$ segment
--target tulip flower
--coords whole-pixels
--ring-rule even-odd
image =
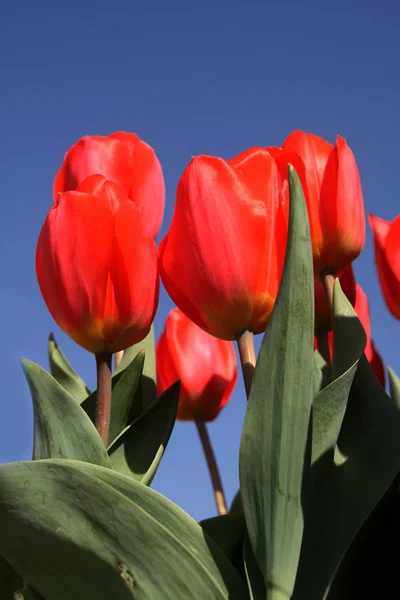
[[[297,171],[303,186],[309,216],[313,253],[315,278],[319,279],[322,272],[336,275],[356,258],[363,249],[365,237],[365,223],[362,191],[359,174],[354,155],[344,139],[338,135],[334,146],[318,136],[294,130],[286,139],[281,149],[275,148],[268,149],[276,159],[283,174],[287,173],[287,166],[290,162]]]
[[[193,321],[204,330],[222,339],[235,340],[247,329],[257,334],[264,331],[270,317],[278,291],[285,255],[288,221],[288,183],[280,174],[275,161],[265,149],[253,148],[228,161],[210,156],[195,156],[186,168],[178,184],[175,209],[169,232],[159,245],[160,275],[167,291],[177,306]]]
[[[55,203],[59,193],[76,190],[82,181],[92,174],[101,174],[108,180],[115,182],[123,189],[127,196],[131,200],[141,209],[144,218],[143,225],[148,227],[154,238],[157,234],[163,218],[165,195],[164,181],[160,164],[153,149],[136,135],[132,133],[117,132],[108,136],[85,136],[70,148],[66,154],[62,165],[55,178],[53,191]]]
[[[212,421],[227,403],[234,387],[237,377],[235,352],[232,343],[211,336],[196,325],[178,309],[173,309],[166,319],[164,331],[160,337],[156,349],[156,354],[158,393],[161,393],[176,381],[181,379],[181,388],[177,418],[181,420],[194,420],[198,414],[205,421]]]
[[[355,296],[354,309],[366,333],[367,341],[364,353],[382,386],[385,387],[385,371],[382,359],[376,348],[371,336],[371,325],[368,299],[360,284],[355,284]],[[330,357],[332,357],[333,351],[333,331],[328,331],[328,344]],[[318,350],[318,342],[315,338],[315,344]]]
[[[328,331],[332,329],[331,310],[322,283],[319,281],[314,281],[314,295],[315,317],[315,329],[318,330],[323,329]],[[349,265],[339,273],[338,277],[342,290],[352,305],[354,306],[356,295],[356,287],[353,269],[351,265]]]
[[[46,304],[54,319],[62,330],[85,349],[93,353],[108,352],[112,353],[126,348],[142,340],[148,333],[155,314],[158,298],[158,276],[156,248],[153,238],[142,224],[143,217],[139,208],[128,198],[125,190],[100,175],[92,175],[80,183],[75,191],[60,193],[49,213],[41,231],[37,246],[36,269],[39,285]]]
[[[400,215],[392,222],[370,215],[369,216],[369,222],[374,235],[374,240],[375,260],[382,292],[388,308],[391,313],[396,319],[400,319]]]

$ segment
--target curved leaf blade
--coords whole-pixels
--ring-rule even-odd
[[[290,202],[290,222],[284,271],[276,304],[260,350],[245,418],[240,449],[240,489],[248,533],[257,562],[264,577],[269,599],[291,597],[299,559],[303,528],[303,483],[309,472],[309,456],[308,437],[314,375],[314,290],[313,267],[308,217],[301,183],[294,169],[289,166]]]
[[[38,365],[22,358],[22,367],[30,389],[34,412],[34,444],[33,459],[56,458],[74,459],[101,465],[110,468],[111,464],[106,450],[95,428],[85,413],[62,386],[48,373]]]
[[[130,426],[109,448],[109,453],[113,469],[130,477],[146,485],[150,485],[164,453],[174,426],[178,407],[180,385],[178,381],[174,384],[159,397],[156,402],[140,415]]]
[[[132,346],[126,350],[120,363],[113,373],[117,374],[126,369],[131,362],[140,351],[144,351],[145,355],[145,359],[141,384],[142,389],[143,407],[145,408],[151,404],[156,398],[156,372],[155,349],[155,345],[154,326],[152,325],[149,333],[143,341]]]
[[[395,373],[392,368],[388,367],[387,369],[389,378],[390,396],[393,401],[398,408],[400,408],[400,380]]]
[[[48,354],[50,369],[50,373],[75,400],[80,404],[90,393],[90,391],[84,382],[71,366],[63,353],[57,344],[53,333],[50,333],[48,343]]]

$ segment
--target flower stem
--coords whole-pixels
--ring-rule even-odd
[[[325,294],[328,301],[331,312],[332,314],[333,312],[333,294],[335,277],[331,273],[327,272],[321,274],[321,282],[324,288]]]
[[[116,369],[119,365],[124,355],[124,351],[122,350],[123,351],[119,351],[114,354],[114,361],[115,367]]]
[[[247,399],[249,398],[253,378],[256,362],[256,357],[254,343],[254,337],[253,333],[249,331],[245,331],[239,338],[237,341],[238,345],[240,359]]]
[[[226,502],[219,471],[215,456],[205,422],[201,415],[195,415],[195,422],[208,467],[214,493],[218,514],[223,515],[227,513],[227,509]]]
[[[96,402],[95,425],[98,432],[105,446],[107,447],[110,421],[111,405],[112,375],[111,374],[112,354],[106,351],[95,355],[97,371],[97,391]]]

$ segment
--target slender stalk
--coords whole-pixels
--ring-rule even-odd
[[[116,369],[119,365],[124,355],[124,351],[122,350],[123,351],[119,351],[114,354],[114,363]]]
[[[315,335],[317,339],[318,345],[318,349],[321,355],[327,364],[330,365],[331,363],[329,347],[328,338],[328,331],[325,329],[316,330]]]
[[[240,359],[247,399],[249,398],[253,378],[256,362],[256,357],[254,343],[254,337],[253,333],[249,331],[245,331],[239,338],[237,341],[238,345]]]
[[[329,272],[327,273],[322,273],[321,276],[321,281],[324,288],[325,294],[328,301],[331,312],[332,314],[333,310],[333,294],[335,277],[330,273]]]
[[[106,351],[95,355],[96,359],[97,375],[97,393],[96,402],[95,425],[98,432],[105,446],[107,446],[110,422],[111,402],[111,392],[112,388],[111,381],[112,377],[111,373],[112,359],[112,354]]]
[[[215,456],[205,422],[201,415],[195,415],[195,422],[208,467],[214,493],[217,510],[219,515],[223,515],[227,513],[227,507],[221,479]]]

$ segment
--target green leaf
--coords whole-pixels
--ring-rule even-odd
[[[7,559],[44,598],[62,600],[85,598],[129,600],[176,600],[181,597],[199,600],[245,600],[247,593],[243,580],[216,545],[188,515],[167,499],[145,486],[110,470],[80,462],[55,460],[8,464],[0,466],[0,551]]]
[[[391,398],[399,410],[400,408],[400,381],[395,373],[392,368],[388,367],[387,369],[389,377],[390,395]]]
[[[124,371],[113,376],[112,381],[112,396],[109,438],[111,444],[120,434],[142,411],[142,404],[140,395],[138,391],[145,358],[143,352],[139,352],[135,358]],[[96,401],[97,391],[94,391],[81,405],[84,410],[92,421],[93,423],[95,419]]]
[[[48,354],[51,374],[78,403],[80,403],[91,393],[84,382],[71,366],[65,356],[56,343],[53,333],[49,334],[48,347]]]
[[[113,469],[131,477],[146,485],[150,485],[164,453],[175,422],[179,399],[180,383],[176,382],[167,390],[133,422],[131,426],[109,447],[109,453]]]
[[[243,507],[250,540],[268,591],[268,599],[290,598],[293,590],[299,557],[303,530],[303,481],[307,476],[310,462],[308,438],[311,405],[313,396],[314,356],[313,342],[314,338],[314,280],[308,217],[301,184],[294,169],[289,166],[290,202],[290,220],[285,265],[277,301],[260,350],[245,418],[240,449],[240,484]]]
[[[21,589],[14,593],[14,600],[43,600],[42,596],[41,596],[36,592],[32,589],[31,588],[29,589]]]
[[[33,459],[54,458],[68,458],[97,464],[107,467],[112,467],[106,450],[95,428],[85,413],[69,394],[52,376],[39,366],[28,360],[22,359],[22,367],[29,386],[32,398],[34,413],[34,444]]]
[[[236,514],[227,514],[203,520],[199,523],[202,528],[223,552],[232,563],[236,565],[237,560],[242,558],[242,550],[245,528],[244,516]]]
[[[267,596],[264,580],[257,563],[247,532],[246,532],[244,537],[243,550],[243,558],[246,578],[249,590],[250,600],[264,600]]]
[[[347,404],[348,397],[357,367],[358,362],[364,350],[367,341],[365,332],[351,304],[341,289],[339,281],[337,278],[334,285],[333,304],[333,322],[334,342],[332,370],[336,378],[320,392],[314,400],[312,409],[313,413],[312,432],[312,463],[316,463],[326,452],[330,457],[330,463],[332,463],[334,450],[337,442]]]
[[[326,596],[335,573],[347,549],[363,524],[385,493],[400,470],[400,413],[377,380],[364,354],[360,359],[349,397],[347,408],[339,438],[335,461],[331,469],[315,488],[308,509],[298,576],[293,600],[320,600]]]
[[[143,406],[146,407],[150,405],[156,398],[156,372],[155,347],[154,326],[152,325],[149,333],[143,341],[132,346],[126,350],[120,363],[113,373],[117,374],[121,372],[131,363],[141,349],[145,354],[145,359],[141,383],[143,399]]]
[[[13,598],[13,593],[17,590],[23,587],[23,581],[19,574],[15,571],[7,561],[0,555],[0,598],[5,600]]]
[[[232,501],[231,506],[229,512],[231,514],[243,514],[243,509],[241,497],[240,493],[240,489],[236,494]]]
[[[314,397],[323,389],[328,385],[331,380],[331,370],[321,355],[318,350],[314,349]]]

